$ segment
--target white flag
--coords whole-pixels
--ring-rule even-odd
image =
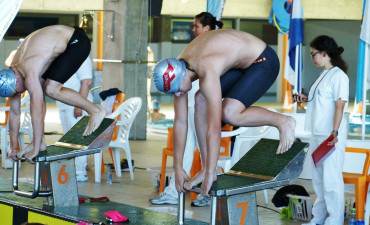
[[[23,2],[23,0],[0,0],[0,41],[2,40],[6,32],[17,14]]]
[[[369,12],[370,14],[369,4],[369,0],[365,2],[366,3],[364,11],[363,19],[361,27],[361,31],[360,38],[361,39],[365,42],[370,45],[370,17]]]

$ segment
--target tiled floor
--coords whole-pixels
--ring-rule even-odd
[[[106,175],[102,174],[102,184],[94,183],[94,178],[93,157],[89,157],[88,164],[88,174],[89,180],[86,182],[78,182],[79,194],[95,197],[107,196],[114,201],[166,213],[177,214],[177,206],[155,206],[150,204],[148,200],[158,195],[152,184],[151,173],[146,170],[148,168],[160,167],[161,163],[161,153],[166,141],[166,136],[153,134],[148,134],[146,141],[134,140],[130,141],[132,156],[135,162],[135,180],[131,183],[129,173],[123,173],[122,177],[117,178],[113,172],[113,184],[106,184]],[[268,194],[270,201],[269,205],[265,205],[263,192],[257,192],[258,214],[259,224],[268,225],[295,225],[303,223],[302,221],[287,219],[282,219],[277,208],[271,203],[271,199],[278,188],[268,190]],[[48,106],[45,131],[47,144],[51,144],[58,140],[61,136],[61,126],[58,119],[58,113],[54,104],[49,103]],[[210,207],[190,207],[190,197],[187,193],[185,216],[200,221],[209,222],[210,214]],[[31,164],[24,162],[21,166],[19,176],[25,178],[33,179],[33,169]],[[304,186],[314,200],[314,194],[310,180],[303,180],[299,179],[293,183]],[[354,190],[352,185],[346,185],[346,198],[350,198],[354,199]],[[0,169],[0,176],[11,178],[11,170]],[[108,151],[105,149],[104,154],[105,163],[110,163],[111,161]],[[173,160],[169,159],[168,166],[171,166]],[[125,157],[123,150],[120,157]],[[347,220],[345,224],[349,224]]]

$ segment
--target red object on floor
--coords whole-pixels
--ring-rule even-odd
[[[79,200],[80,203],[98,202],[108,202],[111,200],[107,197],[103,197],[93,198],[90,197],[86,198],[80,197]]]

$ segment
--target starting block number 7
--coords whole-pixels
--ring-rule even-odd
[[[245,224],[245,220],[247,212],[248,206],[248,202],[241,202],[237,203],[237,205],[238,209],[240,207],[242,207],[242,212],[240,220],[240,225],[241,225]]]

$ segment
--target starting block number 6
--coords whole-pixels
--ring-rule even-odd
[[[237,205],[238,209],[240,207],[242,207],[242,212],[240,220],[240,225],[243,225],[245,222],[245,220],[247,212],[248,206],[248,202],[241,202],[237,203]]]
[[[66,184],[68,182],[69,176],[67,172],[65,172],[66,165],[62,165],[62,166],[58,173],[58,182],[61,184]]]

